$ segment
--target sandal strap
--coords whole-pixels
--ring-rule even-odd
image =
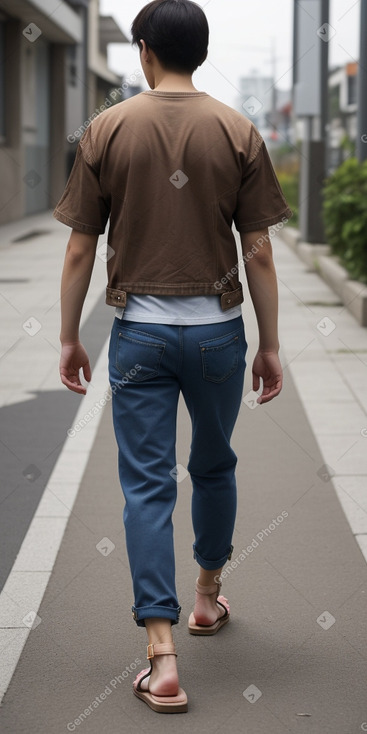
[[[222,607],[225,611],[225,613],[226,614],[222,615],[221,619],[225,619],[229,614],[228,608],[221,602],[217,600],[217,602],[216,603]]]
[[[142,681],[151,675],[152,670],[152,666],[150,662],[150,668],[145,674],[140,677],[136,686],[137,691],[141,691],[142,690],[141,685]]]
[[[177,658],[177,654],[176,652],[174,643],[155,643],[153,644],[148,644],[147,649],[147,659],[150,660],[156,656],[174,654]]]
[[[208,586],[204,586],[199,583],[198,579],[197,578],[196,585],[196,590],[199,594],[204,595],[210,595],[216,593],[218,596],[222,585],[221,582]]]

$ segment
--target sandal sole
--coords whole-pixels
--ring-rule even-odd
[[[147,691],[139,691],[133,686],[133,692],[138,698],[144,702],[154,711],[158,713],[184,713],[188,711],[188,704],[187,699],[176,703],[162,702],[156,697],[151,694]],[[185,696],[184,690],[180,689],[181,697]]]
[[[225,618],[220,619],[213,625],[206,627],[203,625],[188,625],[189,633],[193,635],[209,636],[215,634],[226,624],[227,624],[230,618],[229,614],[224,617]]]

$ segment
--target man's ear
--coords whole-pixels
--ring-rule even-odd
[[[150,58],[149,57],[149,49],[146,43],[143,39],[140,39],[141,51],[141,55],[142,55],[145,62],[149,62]]]
[[[199,65],[200,66],[205,62],[208,56],[208,50],[207,50],[204,57],[203,58]]]

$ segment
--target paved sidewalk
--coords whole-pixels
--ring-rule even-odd
[[[367,562],[367,329],[360,326],[338,297],[316,273],[308,270],[307,266],[285,245],[278,240],[275,249],[280,291],[280,326],[283,351],[283,366],[288,365],[310,423],[325,461],[324,468],[321,473],[325,482],[332,478],[338,498],[343,508],[353,533]]]
[[[1,420],[0,447],[1,480],[0,487],[0,591],[8,575],[65,441],[66,433],[78,408],[82,403],[82,398],[67,392],[61,384],[58,371],[60,318],[59,297],[61,272],[69,230],[51,217],[51,212],[27,218],[0,228],[0,368],[1,372],[0,401]],[[90,288],[83,312],[81,334],[87,342],[91,361],[94,365],[106,338],[114,314],[104,306],[105,264],[97,257]]]
[[[340,306],[332,306],[336,298],[315,274],[311,275],[279,239],[274,244],[281,288],[281,336],[286,379],[283,395],[271,404],[251,410],[249,406],[250,369],[247,374],[245,396],[232,443],[239,457],[238,473],[239,501],[232,563],[228,565],[222,590],[231,602],[232,620],[218,635],[208,639],[188,636],[186,625],[191,608],[197,567],[192,558],[192,531],[190,517],[190,481],[180,482],[174,520],[178,592],[182,611],[180,624],[174,628],[179,657],[180,682],[190,697],[187,715],[159,717],[131,694],[132,678],[145,664],[145,631],[137,628],[131,617],[131,585],[122,524],[123,500],[117,476],[117,460],[109,404],[105,407],[74,504],[70,503],[71,515],[38,613],[40,621],[30,633],[0,710],[0,727],[8,733],[51,734],[79,730],[92,734],[105,730],[110,734],[153,731],[248,732],[260,734],[307,731],[316,734],[351,734],[367,730],[366,656],[366,623],[367,567],[361,550],[366,533],[364,522],[367,508],[361,487],[366,470],[363,428],[367,426],[366,405],[358,387],[365,374],[366,334]],[[177,462],[186,465],[191,437],[187,412],[181,403],[179,412]],[[254,354],[256,332],[251,306],[245,305],[245,325],[250,346],[249,361]],[[344,513],[340,499],[345,493],[358,509],[358,525],[352,526]],[[61,517],[62,507],[45,503],[42,518]],[[337,326],[327,337],[316,326],[327,317]],[[87,446],[88,426],[79,434],[81,445]],[[359,490],[358,505],[350,485]],[[103,395],[103,378],[95,387]]]

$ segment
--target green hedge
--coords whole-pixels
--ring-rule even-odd
[[[367,161],[361,163],[355,158],[350,158],[341,164],[337,170],[327,180],[324,187],[323,215],[326,238],[331,247],[334,254],[338,256],[352,278],[367,283]]]
[[[298,173],[284,172],[278,172],[277,176],[284,195],[288,205],[293,212],[293,216],[290,221],[290,225],[293,227],[298,227],[299,201],[299,177]]]

